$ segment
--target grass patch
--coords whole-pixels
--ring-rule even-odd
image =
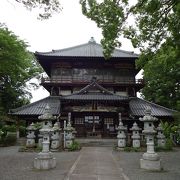
[[[74,142],[68,147],[69,151],[77,151],[81,149],[80,143],[76,141],[72,141]]]
[[[42,147],[37,146],[30,148],[25,146],[21,146],[18,151],[21,152],[41,152],[42,151]]]

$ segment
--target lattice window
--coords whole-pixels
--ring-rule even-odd
[[[100,119],[99,116],[85,116],[85,122],[89,123],[93,123],[94,120],[94,123],[99,123]]]
[[[75,124],[84,124],[84,118],[75,118]]]
[[[113,124],[113,118],[104,118],[104,124]]]

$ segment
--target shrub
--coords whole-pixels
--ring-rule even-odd
[[[16,141],[16,133],[12,132],[8,132],[6,136],[1,138],[0,140],[0,144],[2,144],[4,146],[8,146],[15,145]]]
[[[0,129],[0,140],[3,136],[4,132]]]
[[[22,126],[20,126],[19,129],[20,137],[25,137],[26,135],[26,127]]]
[[[16,126],[14,125],[5,125],[2,127],[2,131],[6,134],[8,133],[6,132],[16,132]]]
[[[42,127],[42,122],[38,122],[34,124],[34,127],[37,129],[41,129]]]
[[[170,138],[166,140],[166,143],[164,147],[159,146],[155,146],[155,151],[159,152],[160,151],[172,151],[173,149],[173,143],[171,139]]]
[[[72,151],[80,150],[81,147],[80,146],[79,142],[75,141],[73,141],[73,143],[69,146],[69,150]]]
[[[167,139],[166,141],[165,148],[168,150],[172,150],[173,146],[173,143],[171,139]]]
[[[126,147],[125,146],[124,151],[129,152],[139,152],[143,150],[141,148],[131,147]]]
[[[131,151],[131,147],[124,147],[124,151],[129,152]]]

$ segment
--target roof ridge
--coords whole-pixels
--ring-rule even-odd
[[[89,43],[85,43],[78,45],[73,46],[60,49],[55,49],[57,50],[53,49],[51,51],[45,52],[40,52],[36,51],[35,54],[47,54],[57,52],[59,52],[72,49],[84,46],[90,44],[98,44],[96,43],[91,43],[87,42]]]
[[[101,44],[94,42],[87,42],[89,43],[85,43],[78,45],[73,46],[60,49],[55,49],[57,50],[52,49],[51,51],[45,52],[40,52],[36,51],[35,54],[35,55],[38,54],[44,55],[48,54],[52,54],[57,52],[61,52],[77,48],[89,45],[95,46],[94,45],[98,46],[103,49]],[[117,48],[115,48],[113,52],[113,53],[116,52],[120,52],[125,53],[131,55],[139,56],[140,55],[133,52],[135,51],[130,51],[124,50]]]

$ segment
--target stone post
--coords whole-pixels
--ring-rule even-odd
[[[34,123],[32,123],[26,128],[27,130],[27,134],[26,147],[31,148],[35,147],[35,133],[36,127],[35,129]]]
[[[149,108],[147,108],[145,112],[145,116],[143,118],[139,118],[140,121],[144,122],[144,130],[141,132],[145,135],[147,147],[147,152],[143,154],[142,159],[140,159],[140,166],[142,169],[151,170],[156,170],[158,171],[162,169],[161,162],[159,155],[154,151],[154,137],[156,133],[156,130],[155,132],[153,122],[157,121],[157,118],[151,116],[151,109]]]
[[[157,138],[157,143],[159,147],[164,147],[166,142],[165,135],[164,137],[163,130],[161,124],[161,122],[157,128],[157,133],[158,131]]]
[[[38,139],[38,146],[41,147],[42,147],[43,137],[43,136],[39,130]]]
[[[123,125],[121,118],[121,113],[119,113],[119,125],[116,129],[118,132],[117,139],[118,137],[118,148],[122,148],[126,147],[126,138],[125,131],[128,129],[124,126]]]
[[[58,151],[60,146],[60,130],[62,129],[59,128],[59,124],[56,122],[53,127],[52,129],[53,131],[51,138],[51,151]]]
[[[140,146],[140,139],[139,130],[140,132],[141,128],[139,128],[136,122],[132,125],[134,126],[130,129],[132,132],[132,137],[131,135],[132,140],[133,144],[132,142],[134,148],[139,148]]]
[[[72,144],[74,140],[75,137],[73,133],[75,132],[75,130],[71,125],[71,114],[69,111],[68,116],[68,121],[67,125],[64,129],[65,134],[64,132],[65,138],[65,148],[69,148]]]
[[[50,125],[53,124],[48,122],[55,119],[55,118],[50,112],[50,107],[47,105],[45,109],[45,110],[44,114],[38,117],[39,119],[44,121],[42,129],[40,129],[40,132],[43,136],[42,148],[42,152],[39,153],[37,157],[37,158],[34,159],[34,168],[42,170],[46,170],[51,169],[55,167],[56,167],[56,160],[53,156],[53,154],[49,151],[50,141],[50,136],[52,132],[52,127],[51,129]]]

